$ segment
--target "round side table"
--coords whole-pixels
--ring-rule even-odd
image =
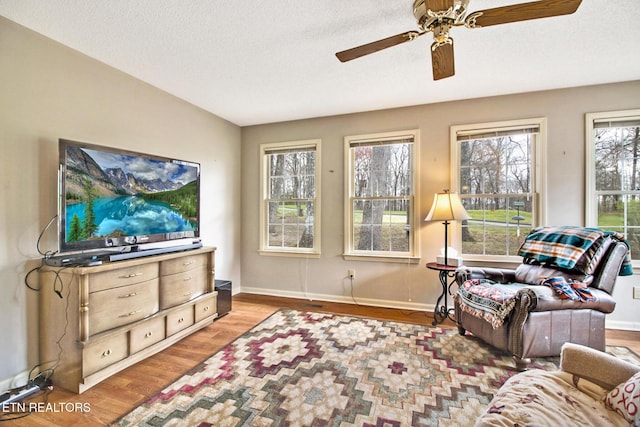
[[[439,271],[439,279],[443,290],[437,300],[434,311],[434,319],[431,325],[435,326],[439,323],[441,323],[448,318],[453,321],[455,320],[453,316],[454,308],[448,308],[448,295],[450,295],[451,287],[456,280],[452,280],[449,284],[447,279],[455,277],[455,270],[459,267],[455,266],[447,265],[432,262],[425,265],[429,269]]]

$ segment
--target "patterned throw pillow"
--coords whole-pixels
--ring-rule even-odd
[[[606,395],[604,399],[605,403],[609,409],[614,410],[635,426],[640,427],[640,372],[638,372],[627,381],[617,386]]]

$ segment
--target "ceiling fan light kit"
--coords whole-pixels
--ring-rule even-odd
[[[514,22],[558,16],[574,13],[580,5],[582,0],[542,0],[482,10],[466,14],[469,0],[414,0],[413,13],[417,21],[417,25],[420,31],[410,31],[336,53],[337,58],[343,63],[381,50],[413,40],[427,33],[432,33],[434,40],[431,46],[432,67],[434,81],[453,76],[455,72],[454,60],[453,39],[449,34],[450,28],[458,26],[464,26],[471,29]]]

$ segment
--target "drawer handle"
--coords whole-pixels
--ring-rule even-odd
[[[188,296],[192,294],[193,292],[194,291],[189,291],[185,293],[184,292],[183,296]]]
[[[104,357],[102,358],[110,356],[112,354],[112,350],[110,349],[108,349],[102,353],[102,357]]]
[[[118,298],[127,298],[136,296],[138,294],[135,292],[134,292],[124,295],[119,296]]]
[[[191,276],[184,278],[183,281],[190,281],[194,278]]]
[[[130,313],[120,315],[119,317],[127,317],[132,316],[140,312],[140,310],[136,310],[138,311],[128,312]]]
[[[152,333],[154,332],[150,331],[145,334],[145,338],[149,338],[154,334]]]
[[[196,261],[191,260],[183,262],[183,266],[187,266],[193,264],[194,264],[194,262]]]
[[[203,309],[204,313],[205,312],[209,311],[210,307],[209,306],[205,306]]]
[[[184,322],[184,318],[179,318],[178,321],[178,323],[183,323]]]
[[[139,276],[140,276],[144,273],[138,272],[136,273],[131,273],[127,275],[123,275],[119,277],[121,278],[131,278]]]

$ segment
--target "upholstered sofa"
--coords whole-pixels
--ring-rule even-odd
[[[556,258],[537,262],[523,257],[523,263],[515,269],[472,267],[463,266],[456,271],[456,280],[459,287],[455,297],[455,317],[460,334],[470,333],[497,348],[512,353],[517,369],[525,370],[532,357],[559,356],[562,345],[566,342],[581,344],[601,351],[605,350],[605,316],[614,310],[616,303],[611,294],[623,264],[630,270],[627,244],[616,236],[596,230],[577,227],[549,227],[534,230],[530,233],[533,245],[537,248],[539,235],[550,232],[567,233],[576,233],[580,236],[600,236],[570,265],[557,266],[553,262],[562,262]],[[562,282],[567,291],[581,293],[574,299],[568,298],[550,284]],[[570,234],[571,242],[578,238]]]
[[[583,346],[568,343],[563,346],[561,352],[560,371],[546,371],[534,369],[519,373],[507,380],[497,392],[482,416],[476,420],[475,427],[552,426],[640,426],[640,418],[637,413],[640,406],[640,366],[624,361],[606,353]]]

